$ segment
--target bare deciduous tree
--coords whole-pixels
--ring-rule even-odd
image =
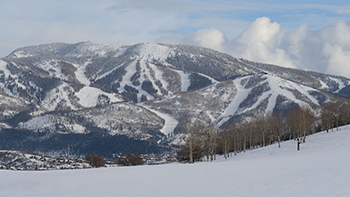
[[[205,134],[204,132],[205,138],[204,148],[206,151],[207,160],[209,163],[209,157],[211,162],[212,161],[216,159],[216,151],[217,145],[218,131],[213,124],[211,124],[205,128]]]
[[[118,158],[117,163],[118,164],[124,166],[130,166],[143,165],[145,163],[140,155],[136,153],[130,153],[126,155],[124,155]]]
[[[199,121],[192,123],[191,121],[187,121],[186,124],[185,138],[184,137],[185,145],[189,151],[189,162],[192,163],[194,162],[194,157],[193,159],[194,152],[197,148],[197,150],[203,148],[201,147],[202,143],[202,136],[201,132],[203,131],[204,127]]]
[[[94,155],[89,154],[85,156],[85,160],[93,167],[96,168],[105,166],[105,159],[99,156],[95,155]]]

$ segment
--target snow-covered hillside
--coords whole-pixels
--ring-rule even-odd
[[[277,144],[243,153],[226,160],[222,158],[215,162],[209,163],[181,164],[177,163],[155,166],[122,167],[98,169],[59,171],[33,172],[0,171],[0,196],[23,197],[38,197],[83,196],[87,197],[102,196],[164,196],[171,197],[186,196],[190,197],[197,196],[218,196],[222,197],[241,196],[252,196],[267,197],[276,196],[293,197],[297,196],[306,197],[334,196],[341,197],[350,197],[350,189],[348,185],[350,181],[350,157],[348,157],[350,148],[350,126],[344,126],[338,131],[322,132],[308,137],[305,144],[301,145],[301,151],[296,152],[296,141],[289,141],[282,143],[282,147],[278,148]]]
[[[276,111],[286,111],[292,106],[309,106],[316,111],[320,106],[329,101],[340,101],[338,94],[346,94],[350,88],[350,80],[344,77],[286,68],[239,59],[211,49],[196,46],[141,43],[129,46],[115,46],[82,42],[73,44],[55,43],[24,47],[15,50],[6,57],[0,59],[0,123],[14,130],[29,130],[35,132],[47,132],[63,134],[72,133],[78,134],[99,133],[112,135],[119,134],[134,138],[156,142],[164,142],[165,138],[182,129],[181,125],[186,119],[199,120],[205,123],[212,123],[222,128],[230,125],[234,122],[247,120]]]

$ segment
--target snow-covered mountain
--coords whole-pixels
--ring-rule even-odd
[[[3,128],[24,129],[39,132],[66,133],[90,133],[99,130],[112,135],[119,134],[138,139],[158,141],[178,129],[182,121],[189,118],[199,119],[208,123],[211,122],[219,126],[224,126],[238,120],[245,120],[274,111],[285,110],[295,105],[307,105],[314,109],[331,100],[337,100],[339,94],[346,94],[350,82],[347,78],[253,62],[235,58],[227,54],[201,47],[185,45],[152,44],[144,43],[121,47],[84,42],[73,44],[55,43],[19,48],[0,60],[0,93],[1,101],[0,120]]]

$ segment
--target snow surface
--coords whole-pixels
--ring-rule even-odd
[[[244,110],[240,109],[240,104],[247,98],[249,94],[252,90],[252,88],[245,88],[245,84],[241,82],[253,76],[248,76],[233,80],[233,84],[236,89],[236,95],[230,102],[230,103],[219,118],[216,120],[221,120],[217,123],[220,126],[229,119],[229,116],[241,113],[245,113],[249,111],[257,108],[260,103],[266,99],[268,99],[268,104],[264,114],[271,113],[276,105],[277,97],[280,95],[282,95],[294,102],[303,105],[309,106],[309,104],[303,100],[299,100],[291,90],[295,90],[299,92],[306,97],[312,102],[316,105],[319,105],[318,101],[308,92],[313,91],[319,91],[317,90],[303,85],[299,85],[293,82],[274,76],[268,74],[263,76],[267,78],[258,84],[267,83],[270,88],[271,89],[262,93],[262,94],[253,105],[245,109]],[[227,99],[229,95],[223,95],[222,98]]]
[[[142,59],[146,60],[153,59],[157,60],[161,62],[165,62],[166,59],[170,56],[174,55],[176,53],[170,48],[162,45],[156,44],[152,44],[146,43],[148,44],[142,44],[142,45],[139,49],[140,54],[141,58]]]
[[[338,92],[345,87],[345,85],[342,80],[337,78],[329,77],[329,78],[337,83],[338,83],[339,87],[337,91],[333,92],[335,93],[339,93]]]
[[[122,100],[118,98],[116,94],[107,93],[97,88],[85,86],[77,93],[76,92],[76,96],[80,99],[79,102],[82,106],[87,107],[92,107],[97,105],[99,95],[104,95],[109,97],[110,98],[110,102],[118,102],[122,101]]]
[[[183,196],[187,197],[200,196],[204,197],[209,196],[231,197],[235,196],[248,197],[252,196],[267,197],[275,196],[292,197],[312,197],[329,196],[346,197],[350,196],[350,188],[348,184],[350,180],[350,159],[349,155],[350,145],[350,125],[328,133],[323,132],[307,137],[305,144],[301,144],[301,151],[296,151],[296,141],[290,141],[283,143],[280,149],[276,144],[237,155],[226,160],[220,157],[217,162],[209,163],[181,164],[177,163],[155,166],[120,167],[110,168],[79,170],[53,171],[36,172],[32,171],[0,171],[0,196],[23,197],[59,197],[63,196],[68,197],[82,196],[87,197],[101,196],[108,197],[121,196],[125,197],[134,196],[161,196],[174,197]]]
[[[278,95],[282,95],[301,105],[309,105],[303,101],[297,99],[293,93],[285,89],[286,88],[299,91],[300,93],[304,95],[315,104],[319,105],[318,101],[308,92],[311,91],[317,91],[317,90],[310,88],[306,86],[295,84],[294,82],[288,81],[278,77],[273,77],[269,75],[266,75],[271,90],[264,93],[263,94],[259,99],[251,108],[252,109],[256,108],[261,101],[269,97],[269,101],[268,106],[265,112],[266,113],[272,112],[276,104],[276,102]]]
[[[24,51],[18,51],[13,54],[18,58],[22,58],[29,57],[33,56],[33,55]]]
[[[125,92],[125,85],[127,85],[133,87],[138,90],[137,99],[139,104],[141,101],[142,94],[146,96],[148,100],[153,100],[155,96],[153,96],[143,89],[142,88],[142,84],[135,86],[131,80],[132,76],[137,72],[137,64],[139,63],[141,70],[140,77],[139,81],[144,81],[148,80],[152,83],[152,87],[157,91],[156,95],[161,95],[162,93],[161,89],[157,86],[156,80],[160,80],[159,81],[164,89],[167,90],[168,84],[169,86],[168,82],[163,79],[163,71],[162,71],[154,64],[150,63],[145,60],[141,59],[140,61],[135,61],[128,65],[126,69],[126,73],[123,77],[119,87],[118,90],[121,93]]]
[[[150,67],[154,72],[154,76],[156,80],[159,80],[162,85],[163,88],[167,90],[168,90],[167,88],[169,84],[163,79],[163,72],[154,64],[150,63],[148,64]],[[159,91],[160,91],[158,87],[159,86],[155,86]],[[155,83],[154,81],[151,83]]]
[[[92,62],[89,61],[87,62],[83,65],[76,65],[72,64],[77,68],[76,75],[77,79],[83,84],[87,86],[89,86],[91,84],[90,80],[86,77],[85,73],[86,69],[86,66]]]
[[[173,132],[176,127],[178,123],[178,121],[169,115],[167,114],[162,113],[158,111],[156,111],[145,105],[139,104],[141,106],[156,114],[158,116],[165,120],[165,122],[163,128],[159,131],[162,133],[166,135],[168,135]]]
[[[107,72],[106,72],[95,79],[95,81],[96,81],[105,77],[109,75],[115,71],[116,70],[123,66],[124,66],[125,63],[120,64],[122,65],[117,66],[111,70]]]
[[[57,106],[61,101],[65,101],[65,105],[69,107],[74,110],[76,110],[76,108],[70,101],[70,94],[75,91],[74,90],[72,87],[65,83],[63,83],[63,84],[53,89],[47,93],[45,98],[42,102],[42,106],[51,111],[54,111]]]
[[[244,78],[237,79],[233,81],[234,85],[235,86],[237,90],[236,97],[232,100],[230,104],[225,110],[221,117],[222,118],[235,114],[239,108],[239,106],[247,97],[251,90],[251,88],[247,89],[243,86],[245,85],[241,85],[241,81],[245,79],[247,77],[242,77]],[[220,126],[220,123],[219,124]]]
[[[119,49],[119,50],[114,56],[114,57],[118,57],[124,54],[128,48],[123,48]]]
[[[41,128],[48,128],[53,130],[55,129],[52,123],[54,118],[54,116],[50,114],[45,114],[47,115],[36,117],[35,117],[26,122],[22,123],[19,124],[19,128],[27,128],[31,130],[35,130],[35,131]]]
[[[50,114],[47,114],[43,116],[38,116],[33,118],[28,121],[23,123],[23,122],[19,124],[18,128],[25,128],[29,129],[33,131],[39,132],[44,130],[48,130],[52,132],[57,132],[57,130],[55,116]],[[69,123],[64,126],[69,127],[70,127],[73,132],[74,130],[74,133],[85,133],[85,127],[84,127],[81,125],[74,123]]]
[[[0,70],[2,70],[4,72],[5,76],[5,78],[8,78],[9,76],[14,77],[14,74],[13,76],[9,70],[8,70],[6,66],[7,64],[7,62],[0,60]]]
[[[178,70],[173,70],[176,72],[180,75],[181,79],[181,92],[183,92],[187,91],[189,86],[191,85],[190,78],[189,78],[191,74],[191,73],[188,72],[188,73],[185,72],[181,70],[182,71]]]
[[[102,44],[98,44],[88,41],[86,42],[82,42],[75,46],[75,49],[70,51],[69,53],[65,54],[65,56],[70,57],[77,57],[92,56],[107,57],[107,54],[110,52],[114,52],[119,50],[119,47],[117,46]]]
[[[324,81],[320,80],[319,81],[321,84],[321,88],[319,89],[328,89],[329,87]]]
[[[125,85],[132,86],[133,86],[131,81],[130,80],[131,78],[137,70],[136,71],[136,67],[137,61],[132,62],[130,65],[129,64],[125,70],[127,71],[125,75],[123,77],[121,82],[120,83],[120,87],[118,89],[119,92],[122,93],[125,91],[124,87]]]

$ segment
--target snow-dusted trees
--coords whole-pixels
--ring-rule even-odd
[[[291,134],[297,141],[297,149],[299,152],[300,148],[300,144],[301,142],[305,143],[306,137],[310,132],[314,124],[315,118],[311,109],[305,106],[304,106],[293,109],[287,117],[287,121],[288,127],[289,127],[292,134]]]
[[[265,115],[244,123],[238,122],[225,129],[220,131],[211,124],[206,126],[198,122],[192,123],[187,123],[185,135],[185,144],[178,154],[178,158],[182,157],[182,161],[187,161],[191,163],[200,160],[205,157],[207,161],[211,161],[215,160],[215,154],[222,154],[227,159],[231,155],[251,149],[259,147],[263,147],[274,143],[278,143],[278,147],[281,147],[281,141],[294,139],[297,143],[297,150],[300,151],[300,145],[305,142],[307,136],[317,131],[326,130],[346,124],[350,124],[350,104],[346,102],[340,102],[336,103],[326,103],[316,116],[313,110],[308,106],[295,107],[291,111],[269,114]]]
[[[328,132],[330,129],[337,128],[338,131],[339,126],[350,124],[350,104],[348,100],[341,100],[343,101],[333,102],[329,102],[325,104],[324,105],[321,109],[320,112],[320,119],[321,123],[320,125],[322,130],[326,130]]]
[[[272,130],[271,135],[273,136],[272,140],[276,141],[277,140],[279,148],[281,147],[281,140],[283,129],[283,124],[284,120],[283,119],[283,115],[279,113],[280,117],[276,114],[272,114],[274,115],[269,115],[269,119],[267,120],[270,122],[271,132]]]
[[[210,158],[210,161],[212,161],[216,159],[216,153],[218,137],[218,131],[213,124],[211,124],[205,128],[204,131],[203,136],[204,144],[204,148],[207,159],[208,163]]]
[[[189,161],[187,162],[192,163],[196,160],[200,159],[204,156],[203,151],[203,132],[205,127],[199,122],[198,121],[193,123],[192,122],[188,120],[185,124],[184,139],[185,144],[183,145],[181,149],[178,153],[178,160],[181,161]]]
[[[329,129],[337,128],[338,131],[339,126],[349,124],[350,122],[350,105],[347,101],[343,101],[341,102],[330,102],[325,104],[321,109],[320,114],[321,128],[324,130],[329,131]]]
[[[184,134],[184,143],[181,148],[181,150],[177,153],[177,157],[179,161],[193,163],[193,162],[201,160],[202,157],[206,157],[208,162],[216,159],[216,153],[217,155],[219,133],[218,129],[212,124],[206,126],[199,122],[198,121],[193,123],[187,120],[185,128],[186,128]]]
[[[339,123],[340,121],[339,125],[346,125],[350,124],[350,104],[349,102],[344,100],[344,101],[341,102],[340,109],[340,116]]]
[[[333,108],[333,104],[329,103],[327,103],[321,108],[320,117],[322,130],[327,130],[325,131],[329,132],[329,129],[333,128]]]
[[[223,154],[226,160],[230,155],[229,154],[232,148],[232,135],[231,135],[229,130],[227,128],[220,133],[218,135],[219,142],[218,146],[221,147],[221,151]]]

